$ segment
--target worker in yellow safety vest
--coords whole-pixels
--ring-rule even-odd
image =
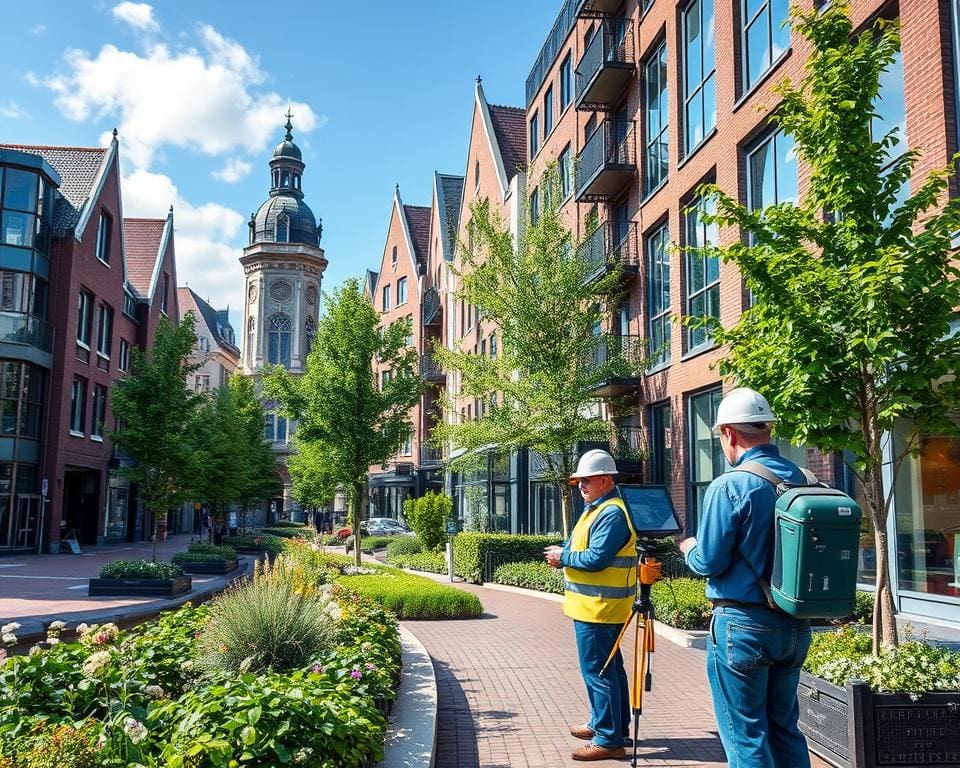
[[[584,510],[565,545],[547,547],[544,551],[546,561],[551,567],[564,569],[564,613],[573,619],[581,672],[586,688],[590,709],[589,721],[570,728],[571,735],[590,742],[572,753],[572,759],[580,761],[604,760],[625,755],[624,745],[629,743],[630,707],[627,677],[619,649],[608,671],[601,677],[601,670],[615,644],[621,628],[630,617],[636,589],[636,535],[626,506],[615,485],[616,463],[607,451],[591,450],[581,456],[570,484],[577,483],[585,504]]]

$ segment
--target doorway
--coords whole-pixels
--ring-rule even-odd
[[[64,477],[63,509],[61,519],[61,537],[69,534],[71,530],[75,530],[81,544],[95,545],[97,543],[100,505],[100,473],[93,470],[74,470],[66,469]]]

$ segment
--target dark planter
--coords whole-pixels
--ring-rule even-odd
[[[193,574],[225,574],[234,571],[237,567],[239,561],[233,560],[217,562],[213,563],[190,562],[178,563],[185,572]]]
[[[192,588],[192,577],[188,575],[171,579],[126,579],[90,578],[88,592],[89,596],[131,596],[174,597],[189,592]]]
[[[884,766],[960,768],[960,692],[925,693],[914,700],[906,694],[872,693],[867,685],[859,681],[851,681],[842,689],[802,671],[798,692],[800,707],[800,728],[806,737],[810,750],[831,764],[843,768],[872,768]]]

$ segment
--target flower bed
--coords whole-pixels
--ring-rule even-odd
[[[224,666],[216,654],[230,649],[211,646],[219,616],[216,604],[171,612],[133,632],[120,631],[113,625],[78,627],[78,642],[59,643],[63,622],[51,623],[49,639],[23,656],[10,657],[0,667],[0,766],[68,765],[85,768],[132,765],[208,767],[238,765],[263,767],[297,762],[327,768],[369,765],[381,759],[387,713],[399,680],[400,645],[395,621],[380,606],[338,587],[311,582],[307,593],[295,567],[267,579],[285,586],[283,600],[263,601],[263,623],[273,625],[270,606],[288,605],[299,597],[306,612],[318,606],[329,629],[294,668],[265,665],[258,649],[252,648],[235,671]],[[15,624],[4,627],[4,643],[16,644]],[[288,631],[299,631],[296,623]]]
[[[222,574],[229,573],[237,569],[237,552],[229,546],[221,546],[193,543],[187,551],[175,554],[170,561],[178,565],[187,573]]]
[[[192,585],[192,580],[179,565],[171,563],[161,563],[143,560],[134,561],[117,561],[107,564],[101,569],[99,578],[89,578],[88,593],[91,596],[145,596],[169,598],[190,592]]]
[[[276,554],[283,550],[283,538],[266,534],[241,534],[223,538],[223,545],[228,546],[238,552],[244,552]]]

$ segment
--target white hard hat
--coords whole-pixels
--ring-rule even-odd
[[[725,396],[719,405],[714,430],[718,430],[721,425],[752,424],[774,423],[778,418],[773,414],[769,403],[764,396],[752,389],[743,387],[734,389]]]
[[[576,479],[601,475],[614,475],[618,474],[615,462],[610,453],[601,449],[594,449],[586,452],[580,458],[575,472],[571,475],[571,479]]]

